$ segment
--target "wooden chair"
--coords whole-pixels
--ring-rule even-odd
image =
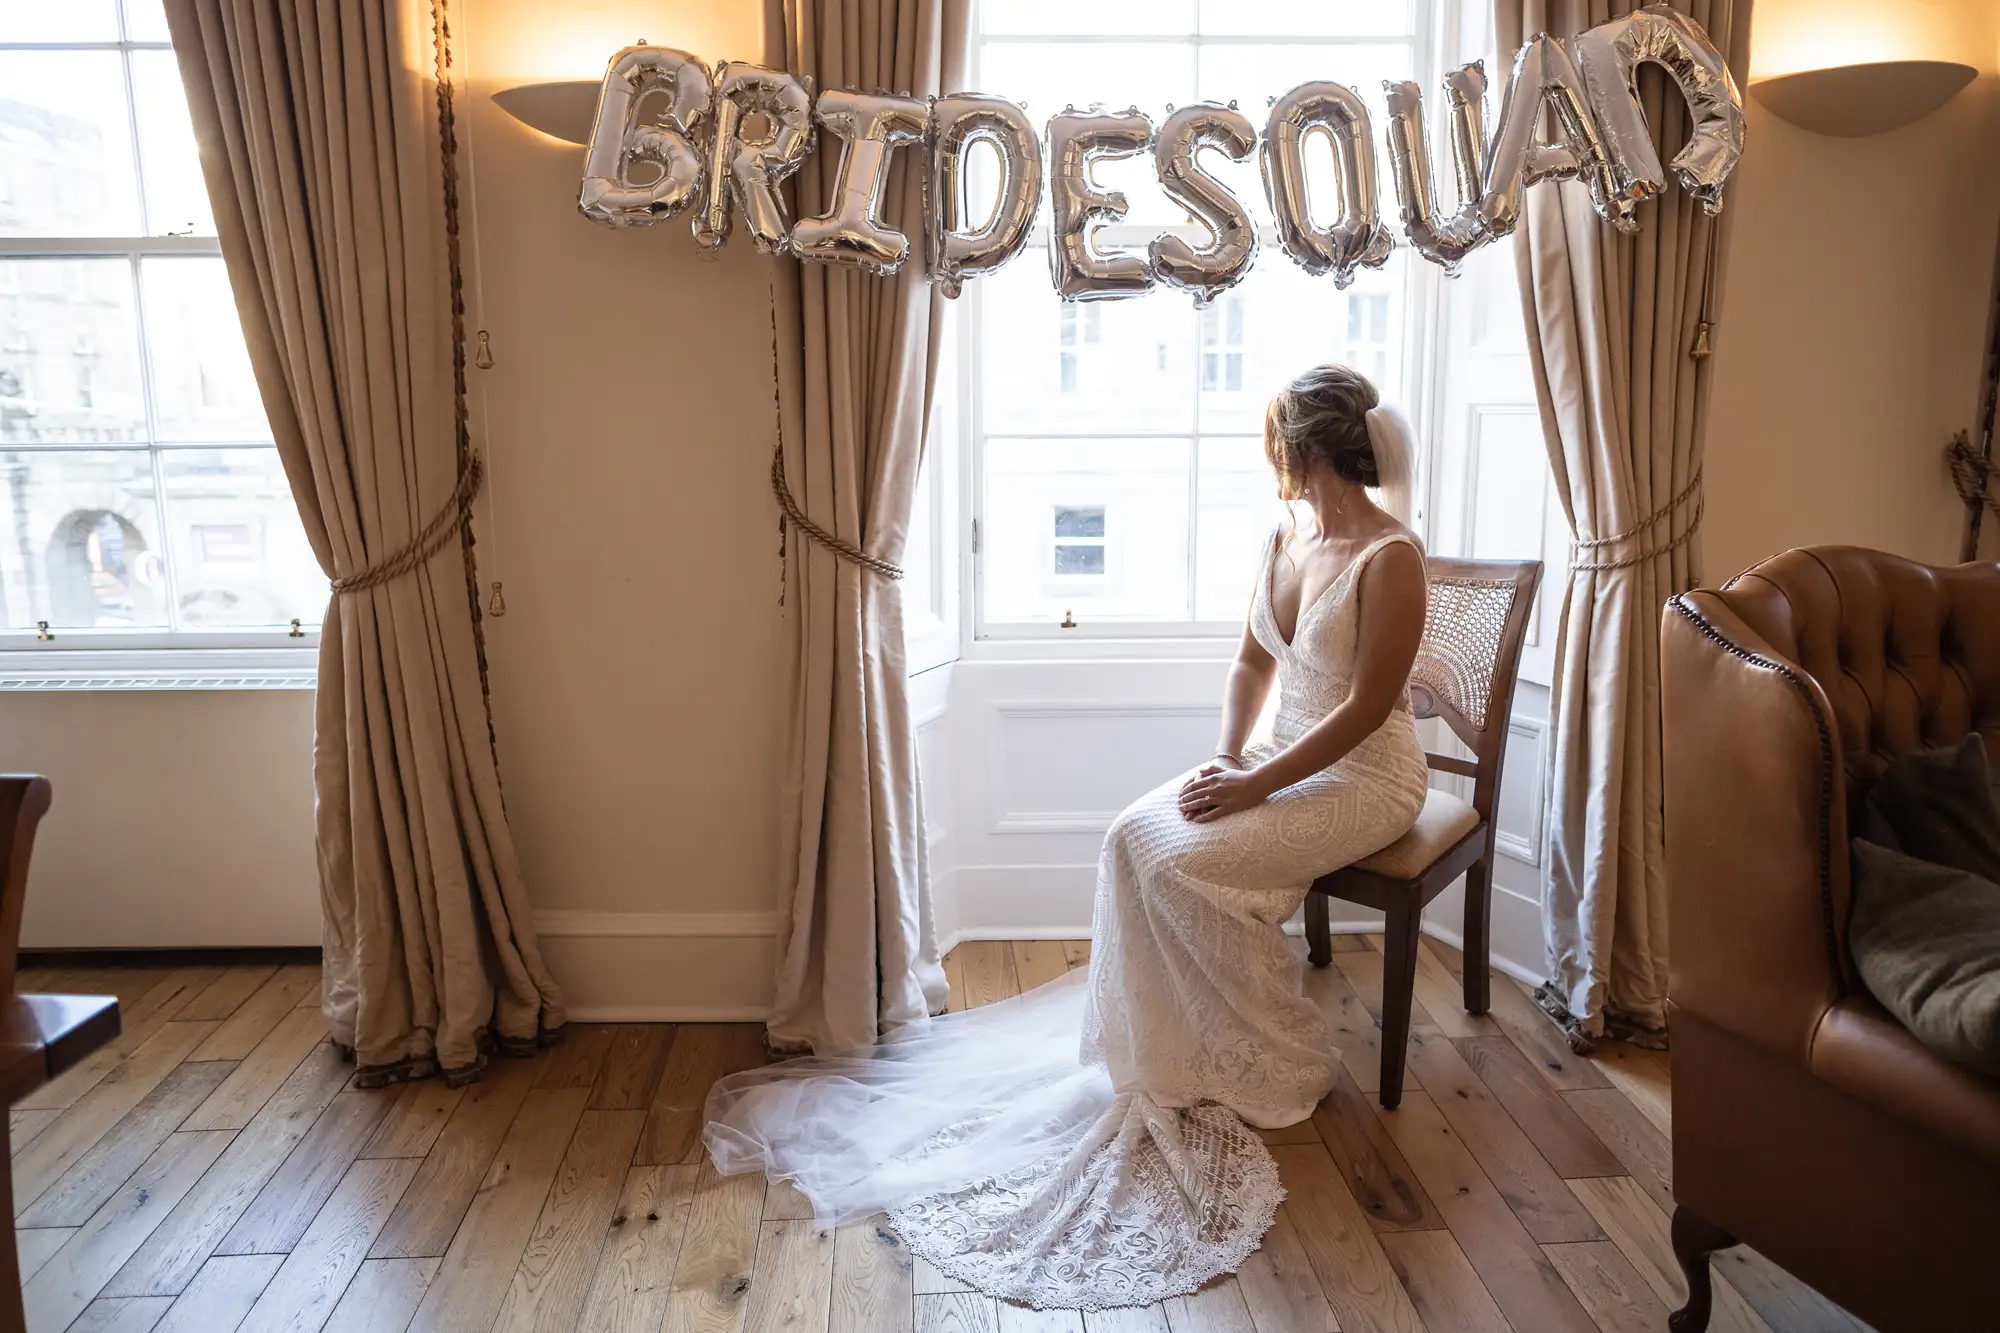
[[[1472,778],[1472,800],[1432,788],[1413,828],[1390,847],[1316,880],[1306,898],[1305,920],[1310,962],[1320,968],[1331,961],[1328,897],[1377,908],[1386,914],[1380,1104],[1393,1110],[1401,1101],[1422,908],[1464,874],[1463,994],[1466,1011],[1483,1015],[1489,1004],[1490,884],[1495,832],[1494,809],[1500,785],[1520,654],[1542,570],[1540,561],[1505,562],[1429,557],[1429,599],[1424,636],[1410,679],[1410,701],[1416,718],[1441,718],[1474,753],[1471,761],[1434,753],[1427,756],[1431,770]]]
[[[28,868],[37,826],[51,804],[51,784],[40,776],[0,775],[0,983],[0,1092],[9,1104],[63,1072],[119,1035],[120,1021],[116,999],[108,996],[16,995],[15,990],[19,939],[26,894]],[[0,1333],[18,1333],[24,1322],[15,1235],[10,1225],[0,1240]],[[10,1220],[14,1213],[11,1173],[0,1170],[0,1205]],[[10,1123],[0,1119],[0,1145],[11,1159]]]

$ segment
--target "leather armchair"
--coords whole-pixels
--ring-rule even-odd
[[[1899,753],[1954,743],[1975,729],[2000,756],[2000,564],[1934,568],[1863,548],[1825,547],[1792,550],[1752,568],[1718,591],[1698,590],[1671,600],[1663,612],[1661,669],[1672,1050],[1674,1244],[1690,1283],[1689,1305],[1673,1317],[1676,1331],[1706,1327],[1709,1253],[1742,1240],[1885,1333],[2000,1328],[1993,1245],[2000,1234],[2000,1085],[1929,1052],[1873,999],[1856,976],[1848,949],[1848,795]]]

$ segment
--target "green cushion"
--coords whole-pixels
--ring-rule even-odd
[[[1928,1047],[1957,1062],[2000,1078],[2000,807],[1988,776],[1983,747],[1975,734],[1953,749],[1909,754],[1892,763],[1866,796],[1851,848],[1853,881],[1849,943],[1858,971],[1875,997]]]

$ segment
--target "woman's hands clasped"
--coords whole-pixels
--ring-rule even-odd
[[[1202,766],[1181,789],[1178,804],[1183,817],[1192,822],[1208,822],[1259,804],[1270,794],[1254,770],[1246,770],[1237,763],[1218,756],[1218,761]]]

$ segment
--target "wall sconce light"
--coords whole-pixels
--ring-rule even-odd
[[[588,144],[601,88],[598,81],[573,80],[522,85],[497,91],[492,99],[495,104],[518,120],[547,135],[579,146]]]
[[[1900,60],[1852,64],[1801,71],[1752,81],[1751,92],[1763,106],[1790,123],[1819,134],[1846,137],[1874,135],[1909,125],[1940,108],[1978,75],[1975,68],[1960,63],[1925,60]]]

